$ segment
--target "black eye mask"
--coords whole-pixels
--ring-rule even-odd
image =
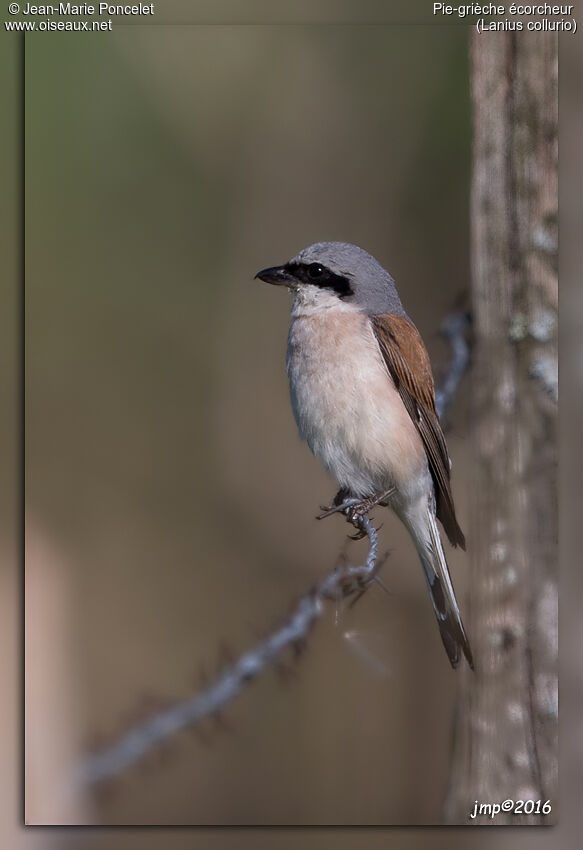
[[[344,276],[334,273],[324,266],[318,263],[303,264],[297,263],[288,263],[285,268],[287,272],[299,281],[303,283],[317,286],[324,289],[329,289],[335,292],[342,298],[355,294],[348,278]]]

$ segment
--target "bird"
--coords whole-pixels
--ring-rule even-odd
[[[451,544],[465,549],[465,538],[456,518],[450,478],[451,464],[435,404],[434,383],[429,357],[419,332],[405,311],[393,278],[371,254],[354,244],[330,241],[310,244],[285,264],[262,269],[255,277],[267,283],[288,288],[292,295],[286,364],[293,412],[300,436],[340,486],[332,510],[357,501],[364,512],[377,504],[389,507],[407,528],[421,562],[440,634],[451,665],[456,669],[463,654],[470,667],[474,668],[471,648],[461,617],[441,539],[438,519]]]

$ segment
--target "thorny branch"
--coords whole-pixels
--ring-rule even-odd
[[[253,649],[244,654],[211,685],[195,697],[171,706],[128,732],[108,749],[90,758],[82,768],[79,779],[83,784],[92,784],[118,774],[144,756],[150,749],[186,727],[191,727],[204,718],[217,713],[260,673],[271,664],[286,647],[302,648],[314,622],[322,615],[325,600],[337,600],[357,591],[364,590],[373,579],[378,568],[378,534],[367,515],[357,519],[359,529],[369,538],[369,549],[366,560],[360,567],[340,566],[300,599],[291,616],[275,631]],[[357,500],[348,500],[346,510]]]
[[[444,319],[440,328],[441,335],[447,339],[451,348],[451,359],[446,372],[441,382],[441,386],[436,389],[435,397],[437,413],[441,417],[447,407],[452,401],[455,396],[460,382],[468,366],[469,360],[469,349],[466,337],[466,331],[470,324],[470,315],[466,312],[453,312]]]
[[[375,576],[381,565],[378,556],[378,532],[366,514],[353,520],[359,531],[368,538],[369,546],[366,560],[359,566],[338,565],[327,577],[301,597],[292,613],[283,624],[252,649],[243,654],[211,684],[193,697],[166,707],[153,716],[130,729],[110,746],[91,756],[81,765],[75,779],[78,785],[93,785],[118,775],[137,762],[156,746],[161,744],[183,729],[195,727],[204,718],[215,716],[261,673],[272,665],[286,648],[291,647],[299,652],[305,645],[311,628],[323,612],[325,601],[338,600],[352,594],[361,595],[373,580],[381,581]],[[441,388],[436,394],[436,403],[440,416],[453,398],[467,365],[469,357],[465,334],[469,321],[467,314],[453,313],[443,323],[441,332],[449,341],[453,355]],[[349,520],[350,510],[358,500],[348,499],[338,509]]]

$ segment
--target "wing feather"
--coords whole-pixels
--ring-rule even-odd
[[[389,372],[405,406],[423,441],[435,489],[436,512],[452,545],[465,548],[465,538],[456,519],[450,480],[450,462],[444,437],[435,407],[434,384],[428,355],[417,329],[408,318],[385,314],[371,317],[373,330]]]

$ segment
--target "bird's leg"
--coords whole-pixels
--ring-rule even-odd
[[[382,503],[395,492],[395,488],[391,488],[387,490],[362,500],[355,504],[351,505],[347,514],[350,521],[366,514],[376,506]]]
[[[323,513],[316,517],[321,520],[336,513],[344,513],[348,521],[355,526],[358,534],[350,536],[354,539],[362,539],[366,534],[362,529],[359,520],[378,504],[383,503],[394,491],[393,487],[388,490],[362,500],[346,498],[347,492],[343,487],[337,494],[334,500],[334,507],[328,507],[322,506]]]
[[[357,530],[356,535],[349,535],[351,539],[358,540],[364,538],[366,534],[359,520],[367,514],[376,506],[382,503],[394,492],[394,488],[391,488],[374,496],[364,499],[356,504],[348,505],[345,512],[347,519]]]
[[[340,488],[333,499],[332,506],[321,505],[320,508],[324,513],[316,518],[318,519],[322,519],[335,513],[342,512],[345,508],[344,503],[349,493],[348,488]]]
[[[349,491],[347,488],[340,488],[336,494],[333,501],[333,506],[338,506],[342,504],[346,499],[348,497]]]

